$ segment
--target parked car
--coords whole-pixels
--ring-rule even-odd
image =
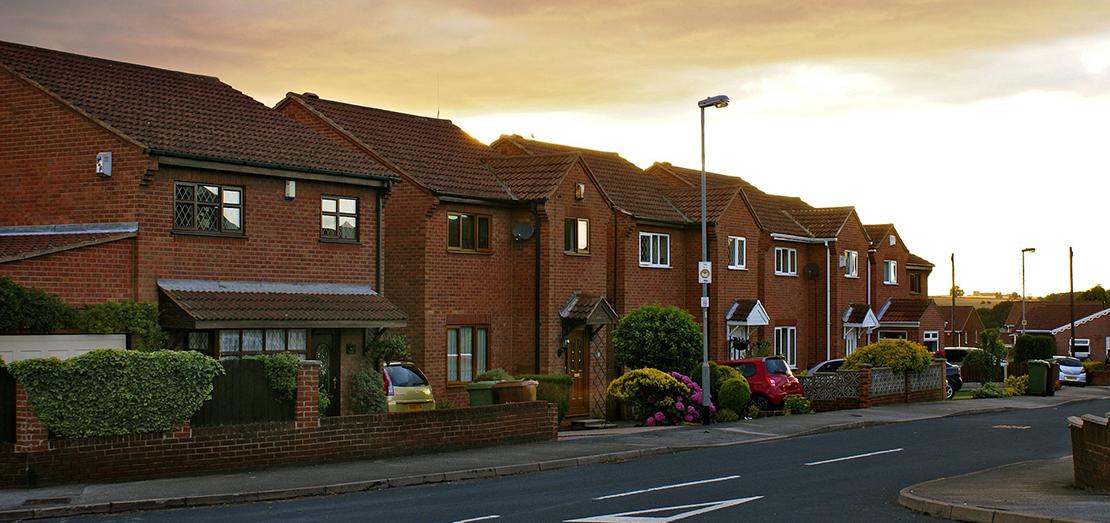
[[[952,399],[956,393],[961,390],[963,383],[960,367],[951,363],[946,363],[946,379],[947,383],[946,392],[946,399]]]
[[[1054,360],[1059,367],[1059,382],[1063,384],[1072,384],[1080,386],[1085,386],[1087,381],[1085,369],[1083,368],[1080,360],[1076,358],[1068,356],[1054,356]]]
[[[435,409],[435,401],[429,381],[423,372],[413,364],[408,362],[398,362],[383,364],[383,372],[384,384],[386,392],[388,412],[404,412]]]
[[[718,361],[718,364],[735,368],[747,379],[752,395],[751,402],[761,410],[769,410],[781,408],[786,395],[793,394],[804,395],[803,390],[799,381],[792,373],[784,358],[780,356],[772,356]]]
[[[938,356],[946,359],[950,363],[961,366],[962,362],[971,351],[981,351],[981,349],[974,347],[949,347],[939,349],[937,353]]]
[[[826,360],[813,365],[808,371],[809,374],[820,372],[835,372],[843,365],[845,360],[842,357],[837,359]]]

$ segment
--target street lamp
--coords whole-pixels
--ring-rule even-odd
[[[722,108],[726,107],[730,101],[729,97],[725,95],[717,95],[705,99],[698,102],[701,122],[701,160],[700,199],[702,260],[703,264],[709,263],[707,239],[706,194],[705,143],[705,109],[709,107]],[[704,425],[710,424],[710,370],[708,360],[708,309],[709,305],[708,284],[703,282],[701,302],[703,334],[702,391],[701,417]]]
[[[1021,307],[1022,305],[1021,314],[1021,332],[1024,336],[1026,329],[1026,314],[1025,299],[1026,295],[1025,286],[1025,254],[1035,252],[1035,248],[1030,247],[1022,249],[1022,294]]]

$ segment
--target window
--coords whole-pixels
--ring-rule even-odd
[[[857,347],[858,341],[858,337],[857,328],[845,328],[845,333],[844,337],[845,341],[845,346],[844,355],[847,356],[853,353]]]
[[[858,251],[846,250],[844,253],[844,271],[845,277],[852,278],[859,278],[858,265]]]
[[[897,285],[897,262],[894,260],[884,260],[884,284]]]
[[[480,326],[457,326],[447,328],[447,382],[472,382],[473,377],[486,371],[488,360],[488,327]]]
[[[670,268],[669,251],[669,234],[653,233],[649,233],[639,232],[640,252],[639,266],[644,267]]]
[[[589,254],[589,220],[581,218],[566,218],[564,224],[564,250],[566,253]]]
[[[176,182],[174,186],[174,216],[173,229],[177,231],[235,235],[243,235],[243,190],[239,187],[222,186],[213,184],[203,184],[183,182]]]
[[[889,237],[889,246],[895,246],[897,242],[896,236],[892,233]]]
[[[728,239],[729,260],[728,269],[746,269],[746,239],[742,237],[734,237],[730,236]]]
[[[921,294],[921,273],[909,273],[908,275],[910,290],[911,294]]]
[[[217,339],[219,343],[218,352],[221,359],[235,358],[246,356],[284,352],[293,352],[301,359],[307,358],[307,329],[225,329],[217,331]],[[208,337],[208,332],[202,331],[189,332],[189,348],[193,349],[194,340],[198,342],[203,338],[207,343]]]
[[[1072,340],[1072,344],[1074,347],[1074,351],[1071,355],[1078,357],[1087,357],[1090,353],[1090,339],[1085,339],[1076,338]]]
[[[930,352],[937,352],[939,348],[939,331],[925,331],[923,333],[922,342]]]
[[[793,248],[776,247],[775,250],[775,274],[793,276],[797,275],[797,251]]]
[[[907,338],[907,333],[904,331],[880,331],[878,335],[878,339],[903,339],[903,340]]]
[[[796,367],[796,327],[775,327],[775,354],[784,358],[789,366]]]
[[[455,213],[448,213],[448,250],[461,251],[482,252],[490,250],[489,232],[490,228],[490,216]]]
[[[192,331],[188,333],[188,340],[187,349],[207,354],[211,354],[210,333],[206,331]]]
[[[358,237],[357,217],[358,203],[355,198],[324,196],[321,199],[321,238],[326,239],[344,240],[358,242]]]

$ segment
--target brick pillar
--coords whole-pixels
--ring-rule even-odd
[[[320,361],[312,360],[302,361],[296,377],[296,400],[294,421],[296,429],[306,429],[315,428],[319,425],[318,397]]]
[[[18,453],[25,453],[42,452],[49,449],[48,430],[32,412],[30,402],[21,384],[17,383],[15,391],[15,412],[16,430],[14,451]]]
[[[859,390],[859,408],[868,408],[870,403],[871,389],[871,376],[872,366],[869,364],[861,364],[858,372]]]
[[[939,373],[940,375],[939,392],[936,398],[938,400],[945,400],[945,393],[947,386],[947,369],[946,360],[942,358],[934,358],[933,363],[935,365],[939,365],[940,368]]]

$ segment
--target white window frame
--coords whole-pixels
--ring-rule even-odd
[[[797,346],[797,330],[796,326],[784,326],[782,327],[776,327],[774,333],[774,355],[783,356],[789,367],[796,368]]]
[[[1070,344],[1074,345],[1074,351],[1068,356],[1072,356],[1076,353],[1085,353],[1090,354],[1090,338],[1075,338]],[[1071,348],[1069,346],[1069,351]]]
[[[728,236],[728,252],[729,260],[728,269],[737,270],[746,270],[746,237]],[[738,261],[739,263],[734,263]]]
[[[858,259],[859,261],[858,251],[850,250],[844,251],[845,261],[845,270],[844,275],[848,278],[859,278]]]
[[[884,260],[884,278],[883,283],[887,285],[898,285],[897,270],[897,260]]]
[[[845,332],[844,337],[845,342],[844,357],[848,356],[852,354],[858,346],[858,333],[857,328],[853,327],[844,328]]]
[[[889,339],[897,339],[908,340],[908,332],[903,330],[880,330],[878,333],[878,340]]]
[[[924,331],[922,334],[922,344],[929,348],[931,352],[936,353],[939,349],[939,331]],[[930,347],[930,342],[935,342],[935,348]]]
[[[780,276],[797,276],[797,249],[786,247],[775,247],[775,275]]]
[[[649,268],[671,268],[670,245],[670,235],[666,233],[644,232],[640,232],[638,245],[639,253],[639,266]],[[650,250],[649,259],[645,261],[642,248],[645,237],[650,243]],[[665,251],[661,247],[663,237],[666,239],[665,260],[660,256]]]

